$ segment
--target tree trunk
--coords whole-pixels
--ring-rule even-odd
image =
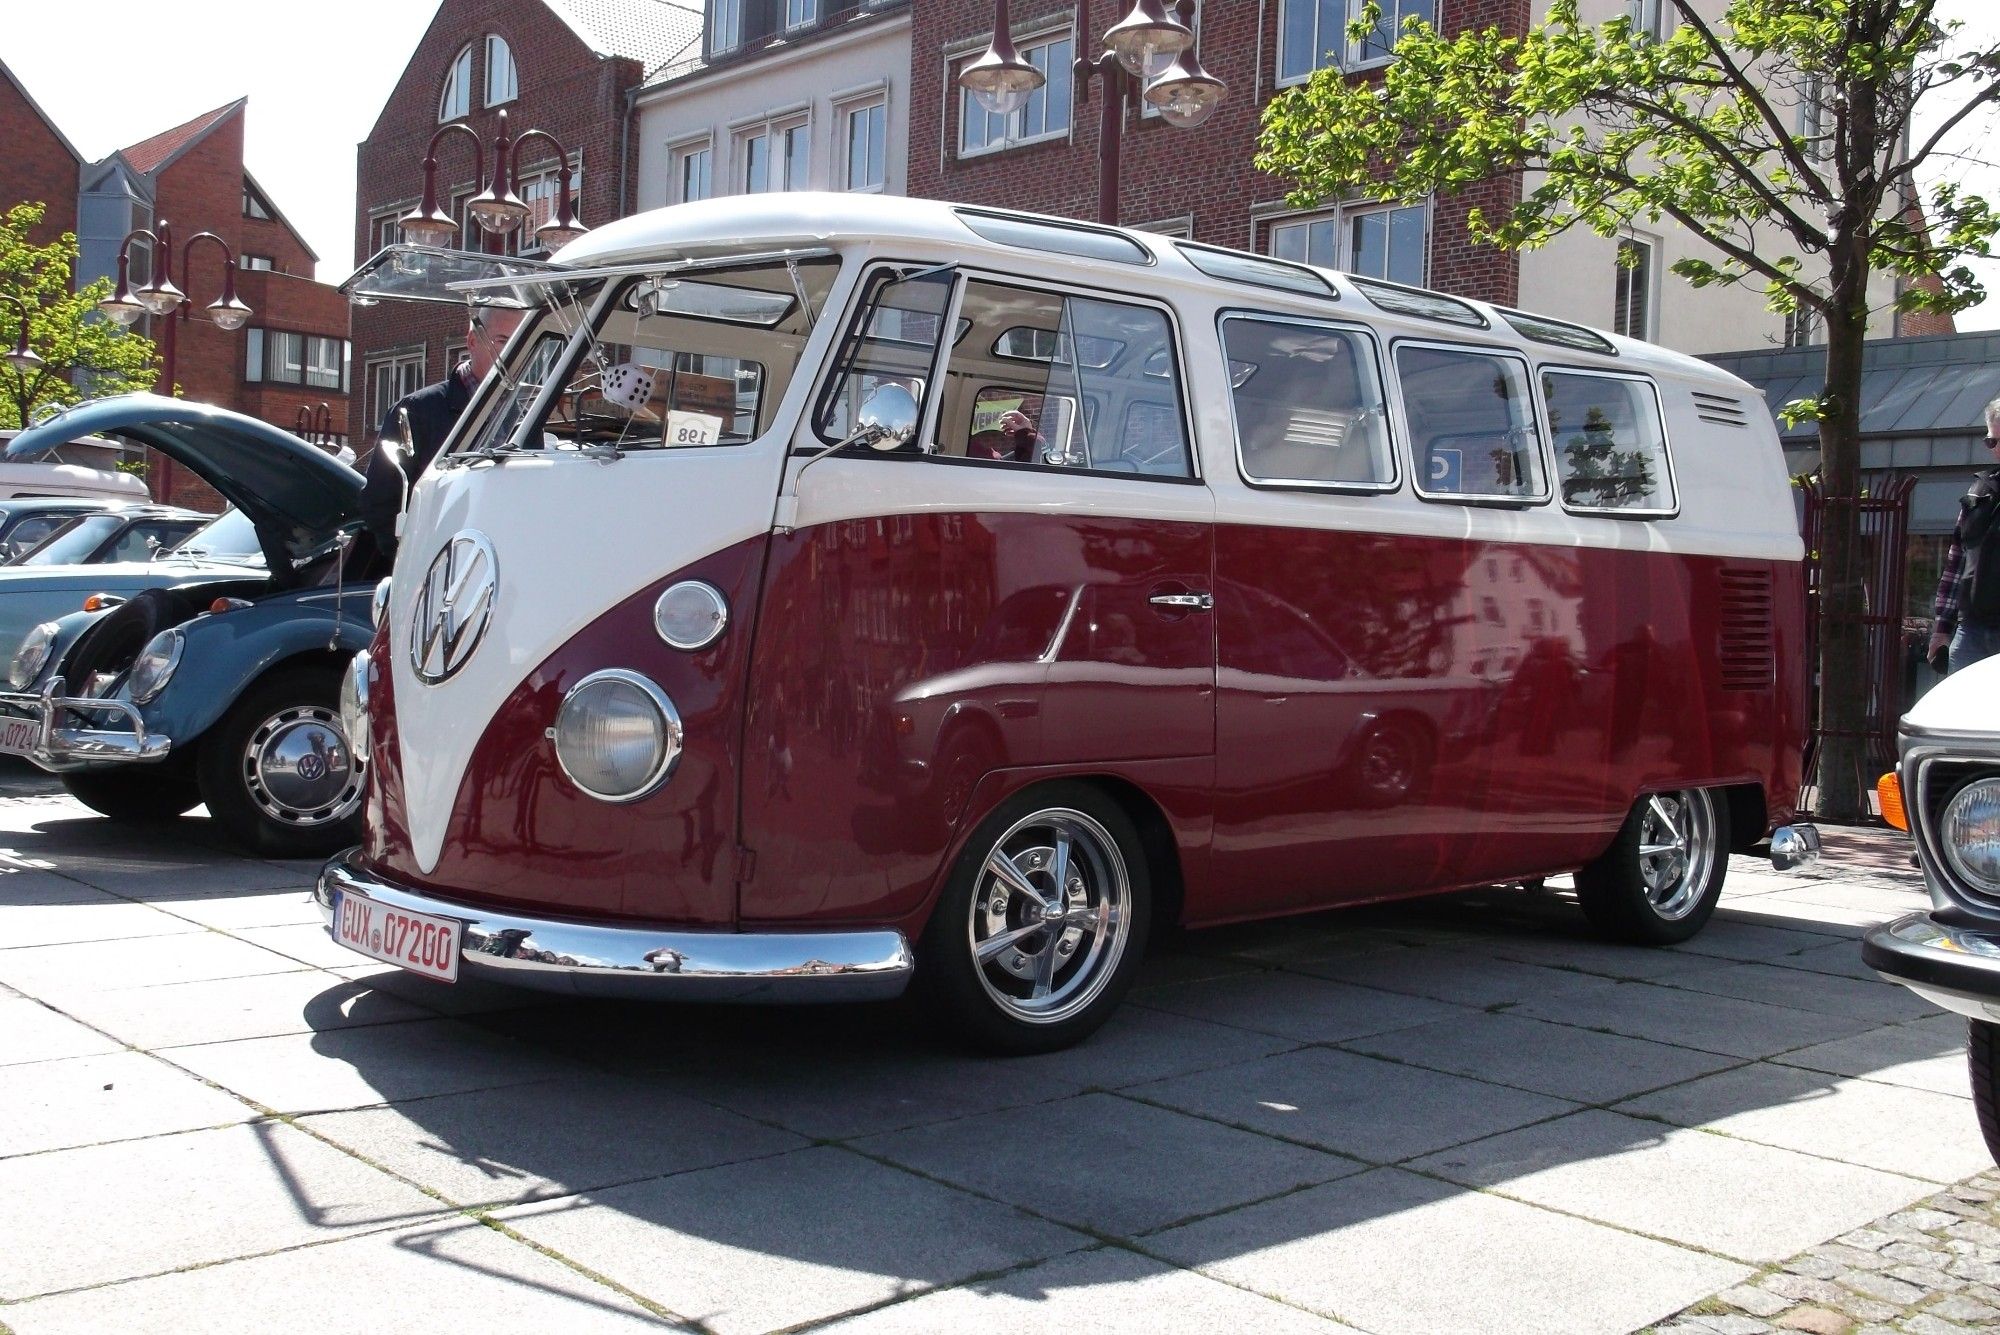
[[[1851,239],[1844,238],[1832,248],[1832,301],[1827,312],[1828,350],[1819,429],[1825,510],[1817,559],[1820,578],[1818,605],[1818,749],[1815,773],[1805,777],[1818,786],[1816,814],[1834,821],[1854,821],[1863,816],[1862,794],[1874,777],[1862,773],[1867,762],[1866,729],[1869,688],[1864,617],[1868,610],[1863,571],[1867,564],[1860,527],[1860,388],[1867,314],[1865,257]]]

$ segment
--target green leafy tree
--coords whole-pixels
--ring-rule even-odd
[[[1957,311],[1985,296],[1965,258],[1989,255],[1997,220],[1987,201],[1948,183],[1919,187],[1968,122],[2000,97],[2000,47],[1968,50],[1957,25],[1936,19],[1937,0],[1729,0],[1718,22],[1693,0],[1663,0],[1679,23],[1663,40],[1637,33],[1624,16],[1594,27],[1579,20],[1576,0],[1553,0],[1544,22],[1514,36],[1489,28],[1446,37],[1415,21],[1400,34],[1395,60],[1376,81],[1350,81],[1331,69],[1272,102],[1265,114],[1259,166],[1293,181],[1297,203],[1349,195],[1408,202],[1498,176],[1520,174],[1520,201],[1499,216],[1471,213],[1473,238],[1508,249],[1532,249],[1577,226],[1611,238],[1630,225],[1672,219],[1714,248],[1712,257],[1677,260],[1672,269],[1693,285],[1745,284],[1761,288],[1774,311],[1813,313],[1827,338],[1822,392],[1786,406],[1790,420],[1817,420],[1829,521],[1821,550],[1820,811],[1840,819],[1859,813],[1867,692],[1861,573],[1864,555],[1853,498],[1860,492],[1859,392],[1872,277],[1894,276],[1899,311]],[[1380,22],[1373,3],[1352,29],[1355,34]],[[1935,124],[1920,137],[1913,122],[1921,107]]]
[[[32,245],[28,235],[45,213],[42,203],[18,203],[0,217],[0,294],[30,306],[29,345],[45,364],[26,373],[0,361],[0,429],[18,427],[29,421],[38,408],[71,404],[88,394],[99,396],[152,388],[157,374],[153,342],[97,315],[96,304],[111,292],[109,280],[101,278],[78,291],[70,290],[78,251],[75,235],[67,233],[48,245]],[[20,307],[0,299],[0,327],[11,350],[19,333]]]

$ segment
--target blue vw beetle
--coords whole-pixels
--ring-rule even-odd
[[[187,577],[134,592],[106,610],[76,613],[36,627],[20,645],[9,668],[11,690],[0,694],[0,752],[21,755],[58,775],[72,796],[112,818],[168,819],[201,804],[236,841],[267,855],[301,857],[325,854],[357,841],[362,765],[350,747],[337,710],[343,668],[371,636],[371,587],[387,566],[360,534],[362,478],[356,471],[287,432],[226,409],[144,394],[94,401],[19,435],[9,456],[47,448],[45,435],[112,434],[139,442],[186,467],[222,494],[252,531],[264,568],[187,566]]]

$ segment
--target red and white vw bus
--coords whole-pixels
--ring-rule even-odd
[[[1120,1000],[1156,924],[1204,925],[1575,872],[1583,911],[1608,934],[1649,943],[1684,940],[1714,909],[1729,854],[1765,840],[1787,861],[1818,850],[1812,827],[1792,823],[1802,738],[1800,545],[1775,428],[1753,390],[1719,370],[1662,349],[1475,302],[1157,236],[935,202],[786,193],[709,201],[629,218],[587,235],[542,272],[461,286],[474,299],[523,301],[532,312],[410,501],[372,647],[350,676],[349,726],[369,765],[365,844],[327,866],[317,891],[337,940],[442,980],[472,974],[573,992],[782,1001],[894,996],[914,981],[964,1031],[1001,1050],[1045,1050],[1087,1035]]]

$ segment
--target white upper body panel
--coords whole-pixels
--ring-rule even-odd
[[[1904,716],[1904,726],[1929,732],[1946,733],[1989,733],[2000,739],[2000,656],[1982,660],[1953,673],[1926,693]]]

